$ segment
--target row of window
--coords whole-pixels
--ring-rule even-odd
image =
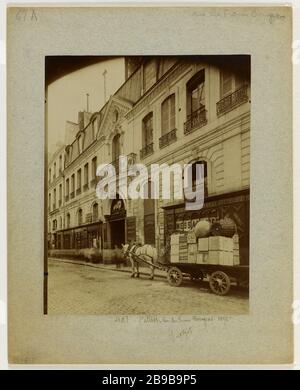
[[[89,163],[85,163],[83,170],[83,182],[82,179],[82,168],[78,169],[76,174],[77,178],[76,183],[76,189],[75,186],[75,173],[72,174],[71,177],[66,179],[65,184],[65,200],[66,202],[90,188],[94,187],[96,183],[97,158],[98,157],[94,157],[91,162],[92,170],[92,177],[89,183]],[[48,203],[48,207],[49,211],[53,211],[62,205],[63,193],[62,183],[60,183],[58,187],[58,204],[57,201],[57,190],[55,187],[53,190],[53,194],[49,193]]]
[[[53,171],[50,167],[49,169],[48,176],[49,183],[53,180],[55,180],[62,171],[63,169],[63,159],[61,154],[59,157],[59,164],[58,173],[57,170],[57,164],[55,161],[53,165]],[[53,172],[53,176],[52,174]]]
[[[186,105],[187,119],[184,125],[184,133],[188,134],[198,128],[204,126],[207,122],[207,113],[205,103],[205,71],[201,70],[188,81],[186,88]],[[248,99],[246,85],[243,85],[242,80],[236,76],[231,72],[225,70],[220,72],[220,95],[221,99],[217,104],[217,114],[220,115],[234,108]],[[177,140],[175,120],[175,94],[171,94],[161,103],[161,136],[159,140],[159,147],[162,148]],[[142,148],[140,152],[140,158],[142,159],[153,153],[153,111],[146,115],[142,121]]]
[[[92,212],[86,214],[85,219],[84,218],[83,211],[80,207],[77,211],[76,216],[75,226],[79,226],[85,223],[88,223],[97,222],[99,218],[99,213],[98,209],[99,209],[98,203],[94,203],[92,207]],[[65,219],[65,226],[63,226],[63,218],[59,216],[59,219],[54,219],[52,222],[52,231],[57,231],[55,230],[66,228],[70,228],[71,226],[71,217],[70,213],[67,213]],[[49,227],[49,231],[50,229],[50,224]]]

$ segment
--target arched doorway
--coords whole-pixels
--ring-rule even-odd
[[[110,212],[110,224],[111,246],[112,250],[117,247],[121,249],[121,244],[125,244],[125,223],[126,213],[125,204],[122,198],[117,194],[117,198],[112,200]]]

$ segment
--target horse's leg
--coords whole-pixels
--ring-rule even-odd
[[[139,272],[139,263],[140,262],[136,261],[136,276],[138,279],[140,275]]]
[[[150,275],[150,280],[153,280],[154,278],[154,266],[152,265],[150,267],[151,274]],[[153,260],[152,258],[151,262],[153,265]]]
[[[131,264],[132,271],[131,273],[131,277],[132,279],[135,275],[134,261],[132,257],[133,256],[129,256],[129,257]]]

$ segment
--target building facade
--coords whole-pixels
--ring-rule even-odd
[[[130,67],[127,67],[127,80],[97,113],[80,113],[78,124],[69,124],[66,132],[68,141],[64,149],[56,152],[49,164],[48,175],[54,179],[49,182],[48,195],[48,219],[49,249],[56,253],[80,253],[88,257],[93,252],[98,261],[110,262],[114,260],[114,249],[126,242],[148,243],[156,246],[161,256],[167,261],[170,236],[175,230],[190,230],[201,218],[216,221],[228,216],[235,221],[240,238],[241,264],[249,264],[249,206],[250,172],[250,68],[247,58],[238,58],[234,61],[228,57],[212,57],[194,58],[150,57],[135,62],[134,72],[130,75]],[[97,183],[96,169],[99,164],[113,163],[118,174],[118,160],[120,155],[128,156],[128,164],[141,163],[150,169],[151,164],[186,164],[203,163],[205,179],[205,202],[202,210],[186,211],[184,200],[173,199],[174,190],[181,182],[172,183],[170,199],[124,199],[120,193],[113,200],[99,200],[95,190]],[[151,182],[144,184],[151,190]]]

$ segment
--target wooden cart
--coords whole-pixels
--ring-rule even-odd
[[[232,282],[236,282],[239,286],[248,287],[249,285],[249,266],[238,265],[234,266],[207,264],[181,263],[170,263],[166,264],[158,262],[159,263],[154,264],[135,254],[136,253],[131,253],[131,254],[135,260],[153,266],[153,267],[167,272],[167,279],[170,285],[177,287],[182,284],[184,277],[188,277],[193,280],[201,280],[205,278],[208,278],[211,291],[218,295],[226,295],[230,290]]]
[[[209,285],[212,292],[218,295],[226,295],[230,290],[231,284],[234,280],[240,286],[249,287],[249,267],[241,265],[231,266],[207,264],[179,263],[171,263],[167,271],[167,278],[170,285],[177,287],[182,284],[184,276],[188,276],[192,279],[199,279],[201,280],[206,277],[209,281]]]

